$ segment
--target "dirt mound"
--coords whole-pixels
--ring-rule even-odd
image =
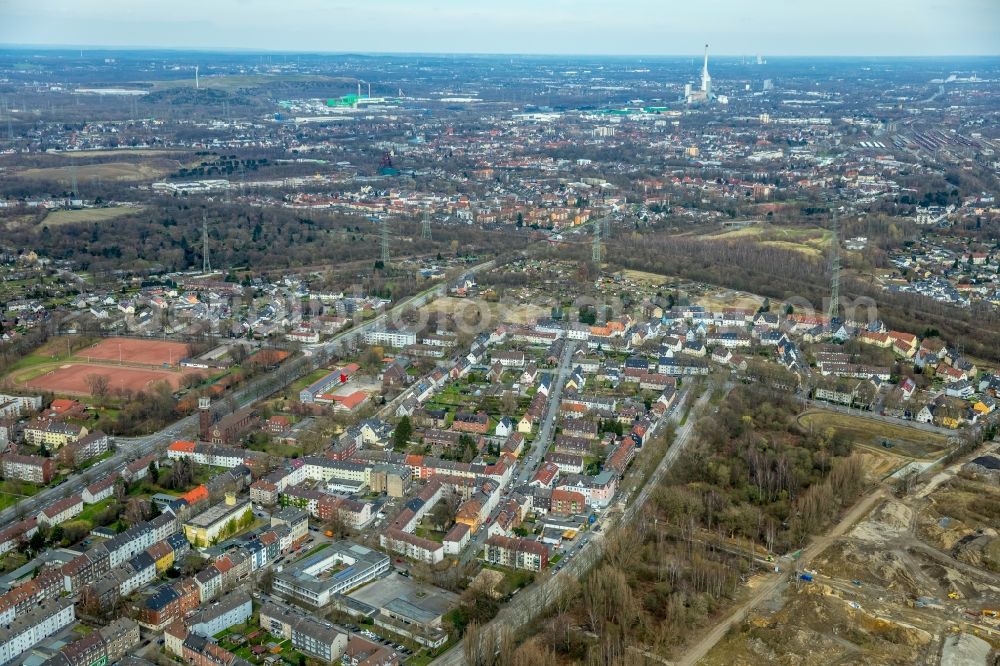
[[[892,550],[872,549],[866,543],[862,546],[851,542],[838,542],[827,548],[824,554],[814,562],[814,566],[821,572],[841,579],[858,580],[866,585],[873,584],[907,594],[914,594],[919,590],[919,585],[908,563],[903,560],[898,552]]]
[[[918,628],[877,617],[860,608],[853,608],[841,597],[824,593],[823,585],[807,585],[794,592],[785,608],[761,622],[759,617],[744,625],[739,639],[728,639],[723,650],[717,652],[720,660],[726,657],[726,664],[762,664],[775,663],[805,666],[824,666],[837,662],[855,664],[920,663],[927,659],[931,635]]]
[[[913,519],[913,513],[910,508],[893,499],[888,499],[871,514],[867,520],[860,522],[850,533],[851,537],[864,541],[881,543],[900,536],[908,531]]]

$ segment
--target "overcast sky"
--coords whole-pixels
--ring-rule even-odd
[[[244,49],[255,51],[518,53],[668,55],[698,53],[707,41],[715,54],[814,55],[1000,55],[1000,0],[359,0],[0,0],[0,44]]]

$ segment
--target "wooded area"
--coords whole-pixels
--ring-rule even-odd
[[[825,300],[830,294],[830,275],[827,258],[814,257],[792,249],[763,245],[751,239],[710,240],[658,232],[625,236],[615,241],[614,262],[625,268],[674,276],[746,291],[773,299],[809,301],[818,314],[825,314]],[[961,344],[967,354],[989,360],[1000,360],[1000,313],[988,304],[974,304],[969,308],[956,307],[915,294],[889,292],[845,272],[842,276],[840,291],[842,304],[867,296],[877,304],[877,316],[891,329],[917,333],[933,327],[952,344]]]
[[[851,455],[851,444],[832,432],[807,432],[796,423],[798,404],[782,395],[742,385],[730,392],[715,413],[699,421],[693,443],[657,488],[645,515],[634,525],[609,535],[604,559],[582,582],[567,581],[548,619],[538,623],[538,634],[528,642],[531,654],[546,664],[568,659],[583,664],[642,664],[644,651],[664,657],[690,637],[692,629],[706,625],[730,605],[748,574],[758,567],[753,557],[784,553],[803,545],[809,535],[820,531],[858,496],[867,481],[859,458]]]

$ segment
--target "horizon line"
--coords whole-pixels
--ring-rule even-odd
[[[121,45],[0,43],[0,49],[25,50],[88,50],[111,51],[160,51],[245,54],[340,56],[352,55],[375,56],[484,56],[507,57],[598,57],[621,58],[678,58],[701,57],[700,53],[594,53],[560,52],[442,51],[368,51],[356,50],[330,51],[306,49],[253,49],[245,47],[171,46],[157,45],[153,46]],[[772,58],[899,58],[922,59],[989,58],[1000,58],[1000,52],[990,53],[917,54],[913,53],[879,54],[852,53],[848,54],[817,53],[809,54],[794,54],[722,53],[713,54],[709,57],[720,58],[741,58],[761,56],[765,59]]]

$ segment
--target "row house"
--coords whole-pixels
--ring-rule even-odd
[[[484,435],[489,432],[489,416],[484,412],[481,411],[476,413],[460,412],[455,415],[451,428],[456,431]]]
[[[21,542],[29,539],[37,530],[37,518],[33,517],[28,518],[12,524],[0,530],[0,556],[15,549]]]
[[[380,546],[387,550],[401,554],[412,559],[432,564],[442,561],[444,554],[444,548],[443,544],[423,538],[396,528],[389,527],[380,534]]]
[[[41,485],[47,484],[54,478],[56,469],[54,459],[32,455],[9,454],[2,457],[2,467],[4,478],[22,480]]]
[[[144,479],[148,474],[149,468],[151,465],[155,468],[159,468],[159,454],[152,453],[139,458],[131,462],[122,470],[121,475],[127,482],[132,483]]]
[[[472,532],[468,524],[462,523],[456,523],[444,536],[442,540],[442,545],[445,554],[453,556],[459,556],[471,540]]]
[[[586,511],[587,505],[586,498],[583,494],[574,491],[558,488],[552,490],[549,496],[550,500],[549,512],[556,515],[567,516],[580,514]]]
[[[199,590],[192,579],[185,579],[172,583],[167,583],[153,590],[142,598],[135,604],[136,618],[140,625],[152,631],[161,631],[176,620],[180,620],[188,613],[197,609],[200,603]]]
[[[584,468],[585,456],[571,453],[550,452],[545,454],[545,460],[554,464],[558,467],[560,472],[565,474],[572,473],[581,473]]]
[[[330,495],[326,495],[317,502],[317,517],[322,521],[326,522],[336,519],[355,530],[359,530],[370,524],[374,517],[371,503]]]
[[[24,439],[29,445],[41,447],[43,446],[50,450],[55,450],[69,443],[74,442],[87,435],[88,431],[86,427],[49,419],[39,419],[31,422],[25,426],[23,433]]]
[[[580,456],[590,455],[591,452],[598,444],[596,440],[560,434],[556,436],[555,445],[555,452],[558,453]]]
[[[548,565],[548,549],[544,544],[533,540],[496,535],[487,538],[484,548],[482,559],[491,564],[513,568],[539,572],[545,569]]]
[[[67,443],[59,452],[59,460],[68,466],[75,467],[87,461],[105,454],[110,450],[110,439],[107,434],[99,430],[87,434],[74,442]]]
[[[70,520],[80,514],[83,510],[83,500],[81,495],[78,494],[67,497],[52,504],[43,510],[38,515],[38,523],[48,526],[54,526]]]
[[[107,626],[98,628],[82,638],[64,646],[51,658],[45,662],[46,666],[91,666],[95,664],[113,664],[119,662],[128,655],[140,644],[140,631],[138,623],[129,618],[118,618]]]
[[[498,362],[505,367],[510,367],[523,368],[526,364],[526,357],[523,351],[502,351],[492,354],[491,357],[493,361]]]
[[[582,475],[567,475],[561,478],[556,486],[557,489],[570,490],[582,494],[586,499],[588,506],[603,508],[609,504],[617,489],[618,478],[611,470],[606,470],[594,476]]]
[[[635,457],[637,448],[633,440],[626,438],[619,445],[614,448],[608,456],[604,465],[604,469],[613,471],[620,479],[623,475],[628,466]]]

